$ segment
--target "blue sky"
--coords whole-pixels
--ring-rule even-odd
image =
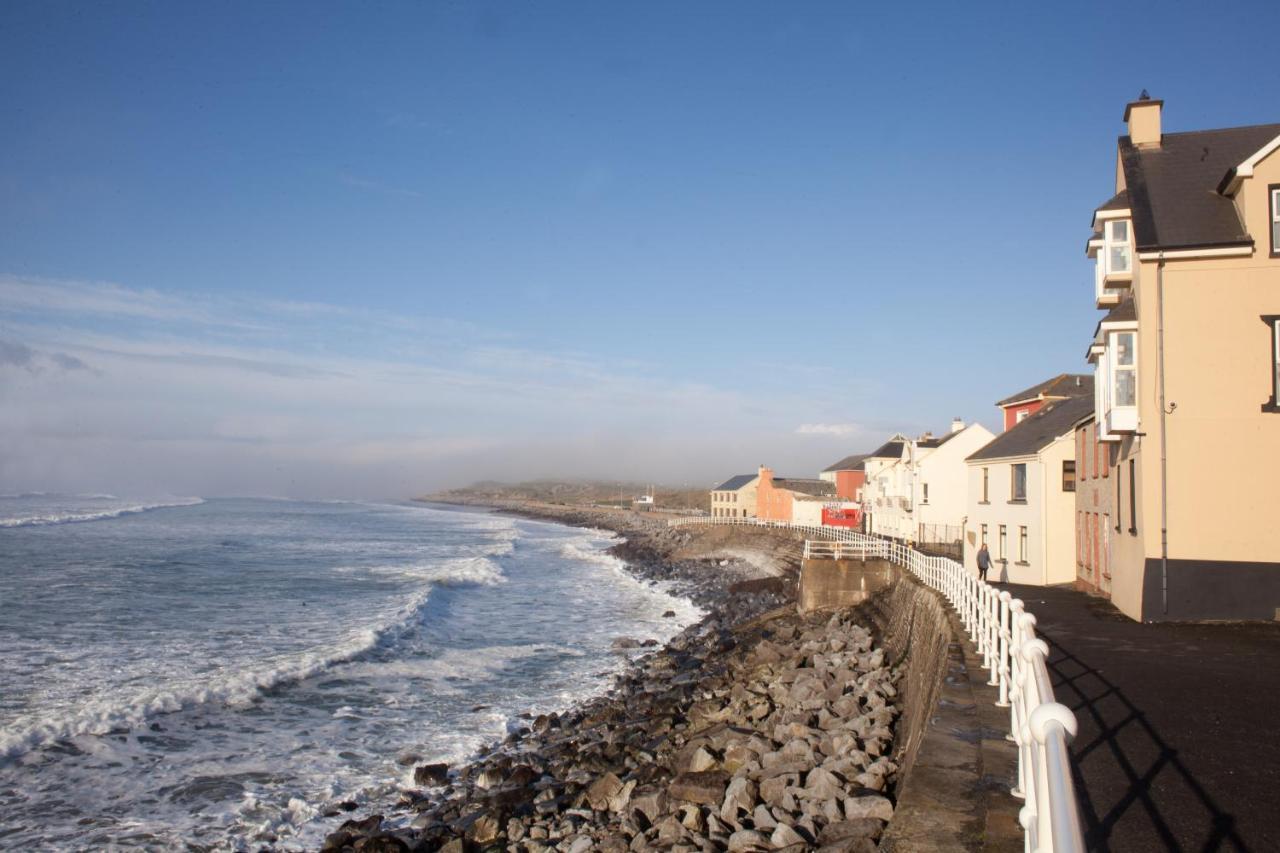
[[[877,443],[888,431],[942,430],[954,415],[996,424],[993,400],[1061,371],[1078,371],[1093,324],[1092,275],[1082,250],[1092,208],[1109,196],[1124,104],[1144,88],[1165,100],[1166,130],[1271,122],[1279,83],[1269,4],[975,4],[723,3],[83,4],[7,3],[0,40],[0,351],[0,487],[338,495],[406,494],[480,477],[599,476],[701,483],[764,463],[796,475]]]

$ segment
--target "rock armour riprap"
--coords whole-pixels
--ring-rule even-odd
[[[402,805],[413,819],[350,821],[328,837],[324,850],[404,850],[615,851],[655,849],[736,851],[791,850],[872,851],[894,809],[889,795],[899,769],[893,759],[893,725],[898,713],[896,675],[866,630],[844,613],[829,618],[786,615],[730,628],[722,616],[709,616],[660,650],[639,658],[610,694],[553,719],[542,716],[472,764],[453,771],[444,786],[407,795]]]

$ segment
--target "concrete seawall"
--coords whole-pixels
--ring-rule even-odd
[[[904,668],[899,685],[902,712],[895,729],[895,759],[900,767],[895,815],[879,845],[882,851],[920,851],[1023,850],[1023,836],[1016,817],[1021,803],[1008,794],[1016,774],[1016,750],[1006,739],[1008,711],[994,707],[995,692],[985,684],[986,678],[954,615],[944,606],[939,596],[893,567],[894,581],[859,607],[895,663]]]

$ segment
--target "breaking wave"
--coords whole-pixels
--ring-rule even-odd
[[[39,514],[0,519],[0,527],[9,528],[52,525],[96,521],[102,520],[159,509],[200,505],[205,502],[201,497],[176,499],[167,502],[136,504],[96,511],[74,510],[46,512]],[[105,498],[110,496],[92,496],[96,498]]]

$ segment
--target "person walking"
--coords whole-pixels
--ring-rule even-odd
[[[980,580],[985,582],[987,578],[987,573],[991,564],[991,560],[987,544],[984,542],[977,553],[976,559]]]

